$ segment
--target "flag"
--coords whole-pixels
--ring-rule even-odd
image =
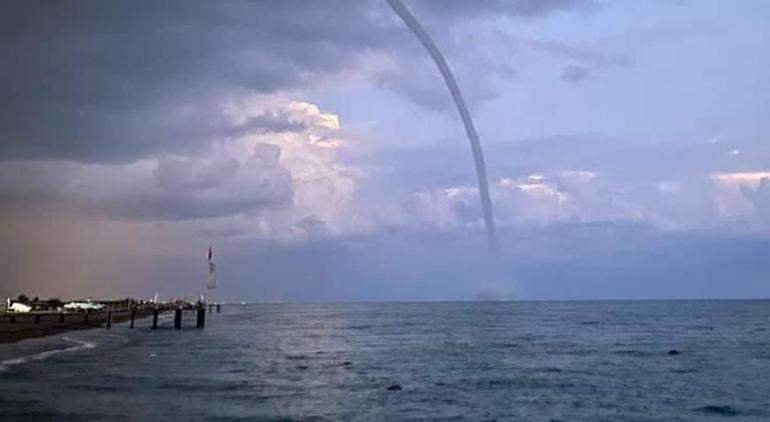
[[[212,247],[209,247],[208,254],[208,272],[209,272],[207,280],[207,289],[212,290],[216,288],[216,277],[215,273],[216,271],[216,265],[213,261]]]

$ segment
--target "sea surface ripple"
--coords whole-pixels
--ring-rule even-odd
[[[200,421],[339,420],[678,421],[728,420],[735,421],[770,421],[770,301],[608,301],[602,302],[468,302],[324,304],[291,304],[226,306],[221,314],[209,314],[205,330],[193,329],[194,315],[186,315],[186,328],[175,332],[166,318],[160,330],[149,330],[149,320],[139,321],[134,331],[121,324],[110,330],[91,330],[0,346],[0,421],[63,420],[67,421],[160,420]]]

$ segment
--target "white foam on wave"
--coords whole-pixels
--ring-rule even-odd
[[[62,340],[75,345],[60,349],[49,350],[34,354],[0,361],[0,372],[3,372],[7,370],[12,366],[23,364],[32,361],[38,361],[43,360],[55,355],[75,352],[83,350],[93,349],[96,347],[96,343],[87,341],[72,339],[68,337],[62,337]]]

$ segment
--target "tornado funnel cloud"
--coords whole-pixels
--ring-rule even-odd
[[[490,251],[497,252],[498,245],[491,201],[486,173],[486,167],[479,138],[460,90],[447,63],[433,41],[421,25],[400,0],[387,0],[388,4],[417,37],[432,58],[443,77],[461,117],[472,149],[477,176],[482,210]]]

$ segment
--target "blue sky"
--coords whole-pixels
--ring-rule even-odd
[[[0,222],[0,263],[6,275],[0,294],[79,295],[196,295],[204,286],[208,245],[212,245],[220,270],[219,296],[233,300],[283,301],[764,297],[770,295],[770,267],[763,255],[770,245],[770,125],[765,112],[770,104],[770,5],[762,1],[630,1],[557,0],[544,2],[405,2],[442,49],[464,93],[484,145],[501,246],[499,257],[487,254],[470,148],[441,76],[421,46],[385,2],[146,2],[130,7],[110,2],[4,3],[0,54],[16,59],[0,71],[6,100],[0,107]]]

